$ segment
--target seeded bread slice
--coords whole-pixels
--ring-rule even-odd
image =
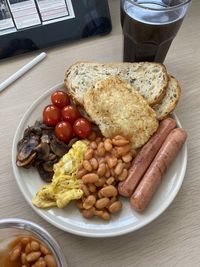
[[[168,77],[167,72],[165,66],[159,63],[151,62],[127,63],[103,63],[81,62],[77,62],[69,68],[66,72],[64,81],[69,93],[73,97],[75,101],[82,105],[83,105],[83,101],[84,95],[87,89],[92,87],[96,82],[104,79],[110,76],[118,75],[125,80],[137,90],[147,101],[150,105],[154,105],[160,103],[165,94],[168,82]]]
[[[157,115],[157,117],[160,121],[161,120],[168,116],[175,108],[178,102],[181,95],[181,90],[178,82],[173,76],[169,76],[169,80],[167,90],[165,95],[160,104],[155,106],[154,109]]]
[[[133,148],[138,148],[145,144],[158,127],[158,122],[155,111],[149,106],[147,102],[130,84],[123,80],[118,76],[109,76],[109,77],[96,83],[93,87],[88,89],[84,95],[84,106],[85,110],[92,120],[92,121],[98,125],[103,135],[103,136],[111,138],[114,136],[119,134],[124,136],[131,141]]]

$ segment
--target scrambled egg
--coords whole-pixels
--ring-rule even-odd
[[[79,141],[75,142],[69,152],[62,157],[58,163],[54,164],[54,173],[51,184],[45,185],[37,192],[35,197],[33,197],[32,202],[34,205],[40,208],[46,208],[53,207],[57,206],[58,208],[62,208],[66,206],[71,200],[79,199],[83,196],[83,191],[79,187],[80,182],[76,177],[76,173],[83,159],[84,152],[87,150],[88,141],[84,140]]]

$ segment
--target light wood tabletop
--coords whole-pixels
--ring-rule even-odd
[[[26,74],[0,93],[0,116],[1,120],[0,135],[0,218],[15,217],[27,219],[38,223],[50,232],[60,244],[65,254],[69,267],[97,267],[108,266],[112,267],[145,266],[179,267],[190,266],[195,267],[200,266],[200,231],[199,227],[200,217],[200,188],[199,184],[200,164],[200,118],[200,0],[194,0],[184,21],[169,51],[165,62],[168,72],[176,77],[180,82],[182,90],[182,97],[176,109],[176,113],[180,119],[182,126],[188,131],[188,162],[184,182],[176,198],[166,211],[154,221],[140,230],[118,237],[104,239],[86,238],[73,235],[58,229],[39,217],[33,209],[28,205],[18,187],[12,170],[11,155],[13,138],[19,123],[23,115],[32,103],[48,89],[63,81],[64,73],[68,66],[79,60],[104,61],[122,61],[122,36],[119,12],[119,0],[109,0],[113,29],[111,33],[105,36],[86,39],[45,49],[47,56],[44,60]],[[37,52],[26,54],[21,56],[0,61],[0,83],[36,56]]]

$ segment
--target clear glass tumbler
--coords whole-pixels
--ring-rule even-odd
[[[124,62],[151,61],[163,62],[166,56],[170,46],[182,23],[191,2],[191,0],[121,0],[121,21],[124,39],[123,58]]]

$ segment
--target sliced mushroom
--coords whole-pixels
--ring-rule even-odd
[[[41,178],[46,182],[51,182],[52,178],[54,173],[53,172],[49,172],[44,169],[43,164],[39,164],[37,167],[39,173]]]
[[[24,142],[20,144],[20,146],[21,150],[19,152],[17,156],[17,160],[23,162],[27,160],[34,152],[34,150],[38,145],[39,144],[37,140],[35,138],[31,138],[27,140],[25,139],[24,138]]]
[[[54,163],[58,162],[59,159],[58,156],[52,153],[50,153],[48,159],[46,160],[51,161],[55,162]]]
[[[60,157],[61,157],[68,152],[69,148],[65,143],[59,140],[55,137],[51,140],[50,145],[50,147],[53,153]]]
[[[42,132],[41,128],[37,126],[32,126],[30,127],[29,127],[25,130],[24,135],[24,137],[38,136],[39,137],[41,136]]]
[[[77,141],[78,141],[78,138],[73,138],[69,141],[68,146],[70,148],[71,148],[73,144]]]
[[[38,159],[42,160],[46,160],[48,157],[50,153],[50,148],[48,144],[49,143],[45,143],[41,142],[35,149],[34,151],[38,153],[37,154]]]
[[[53,172],[53,165],[58,162],[58,157],[54,154],[50,154],[50,155],[47,161],[43,162],[42,167],[43,165],[44,170],[48,172]]]
[[[26,165],[27,168],[31,166],[31,162],[32,164],[33,162],[36,157],[36,152],[32,154],[23,161],[21,161],[17,160],[16,162],[17,166],[21,167],[25,167]]]

